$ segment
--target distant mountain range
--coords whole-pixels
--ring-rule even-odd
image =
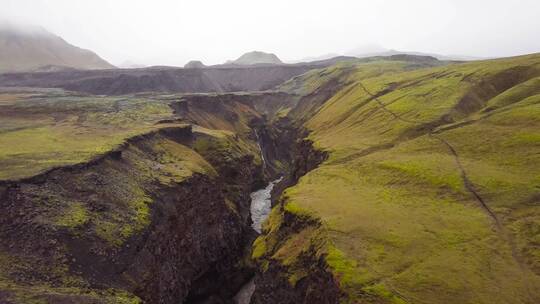
[[[401,55],[405,55],[428,56],[436,58],[440,60],[449,61],[467,61],[489,59],[487,58],[463,55],[446,55],[431,53],[412,51],[404,51],[389,49],[376,45],[364,45],[348,51],[343,54],[333,53],[326,54],[319,56],[306,57],[298,60],[294,60],[286,61],[291,63],[308,62],[324,60],[342,57],[354,57],[359,58]]]
[[[91,51],[74,46],[70,44],[60,37],[55,35],[40,27],[20,26],[5,23],[0,25],[0,72],[27,71],[48,71],[73,68],[78,69],[109,69],[115,67]]]
[[[444,55],[432,53],[428,53],[411,51],[401,51],[389,49],[384,51],[369,53],[347,53],[348,55],[360,58],[382,56],[403,55],[401,54],[411,55],[424,56],[428,56],[436,58],[440,60],[453,61],[468,61],[485,59],[487,58],[476,57],[472,56],[458,55]]]
[[[433,53],[420,52],[414,51],[405,51],[392,49],[388,49],[376,44],[367,44],[355,48],[346,52],[345,51],[345,55],[360,58],[380,56],[388,56],[405,54],[409,55],[426,56],[430,56],[436,58],[440,60],[457,61],[465,61],[485,59],[485,58],[461,55],[445,55]]]
[[[0,23],[0,73],[11,72],[50,72],[75,69],[80,70],[110,69],[115,67],[91,51],[74,46],[70,44],[60,37],[40,27],[21,26],[5,23]],[[283,62],[276,54],[259,51],[247,52],[234,60],[230,60],[223,64],[207,66],[200,61],[191,61],[183,67],[188,68],[203,68],[212,67],[217,68],[224,67],[228,68],[232,67],[245,68],[252,66],[291,65],[316,65],[325,66],[339,61],[352,60],[359,58],[402,55],[428,56],[447,61],[463,61],[485,59],[469,56],[447,55],[386,49],[376,45],[369,45],[357,48],[343,54],[331,53],[320,56],[303,58],[305,59]],[[125,69],[144,68],[154,69],[162,67],[148,67],[128,61],[126,61],[118,66]]]

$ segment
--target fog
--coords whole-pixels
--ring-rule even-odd
[[[285,61],[330,54],[346,54],[377,50],[384,48],[405,51],[416,51],[450,55],[463,55],[481,57],[503,57],[540,51],[540,0],[505,0],[399,0],[357,1],[275,0],[271,1],[241,0],[215,1],[202,0],[176,1],[171,0],[151,1],[121,0],[110,1],[102,0],[85,1],[65,0],[0,0],[0,19],[25,24],[39,25],[60,36],[72,44],[92,50],[113,64],[120,64],[126,61],[147,65],[181,65],[192,59],[202,60],[206,64],[215,64],[236,58],[247,51],[258,50],[274,53]]]

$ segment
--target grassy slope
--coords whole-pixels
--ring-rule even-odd
[[[298,185],[288,190],[286,211],[319,218],[327,238],[327,259],[352,302],[361,298],[374,302],[417,303],[537,303],[540,299],[540,207],[540,77],[540,54],[520,57],[408,71],[404,62],[377,62],[357,65],[353,74],[340,73],[335,67],[322,72],[312,72],[285,85],[283,89],[301,91],[305,95],[315,91],[330,79],[339,79],[342,88],[319,109],[311,111],[305,125],[311,132],[310,138],[318,148],[330,152],[330,157],[325,163],[302,178]]]
[[[102,250],[120,250],[131,237],[139,235],[151,223],[151,206],[154,202],[151,184],[173,185],[179,183],[196,173],[213,175],[217,173],[199,154],[187,147],[160,135],[155,135],[142,143],[128,145],[122,153],[122,162],[106,159],[99,164],[85,170],[84,174],[72,174],[62,185],[51,183],[46,187],[30,186],[35,201],[39,202],[30,217],[33,225],[44,227],[53,231],[59,231],[75,239],[92,239],[94,244]],[[49,257],[50,261],[44,263],[39,254],[35,256],[27,253],[11,254],[0,250],[0,291],[8,294],[9,300],[15,303],[51,303],[64,298],[68,301],[78,300],[82,303],[140,303],[139,299],[132,294],[121,289],[97,289],[70,267],[69,259],[70,253],[65,248]],[[75,187],[79,193],[95,193],[94,197],[86,195],[81,196],[73,192],[70,187]],[[95,208],[97,198],[103,200],[105,208],[99,209]],[[96,178],[101,178],[100,189],[96,191]]]
[[[123,142],[125,138],[151,131],[165,125],[155,125],[158,120],[172,118],[172,112],[167,102],[152,101],[136,98],[85,97],[60,93],[23,93],[11,94],[5,93],[0,95],[0,168],[0,180],[29,177],[53,167],[74,164],[87,161],[114,148]]]
[[[236,137],[234,132],[225,130],[211,130],[196,126],[192,129],[196,139],[191,146],[182,145],[154,131],[161,128],[182,127],[187,125],[176,123],[157,124],[161,120],[175,121],[168,100],[157,98],[78,96],[67,93],[0,93],[0,180],[15,180],[35,175],[52,168],[86,162],[124,144],[121,163],[108,158],[78,174],[74,174],[60,185],[51,182],[49,187],[36,187],[32,191],[36,201],[44,202],[43,206],[36,206],[30,220],[53,231],[60,230],[73,237],[93,238],[99,246],[113,250],[123,247],[128,240],[142,231],[151,223],[152,188],[156,185],[174,185],[197,173],[216,176],[216,169],[207,162],[216,157],[231,158],[252,155],[258,157],[256,146]],[[85,303],[140,303],[139,299],[128,292],[112,288],[107,290],[91,288],[85,279],[70,272],[68,260],[62,255],[51,257],[54,262],[44,264],[36,257],[10,254],[0,250],[0,300],[5,296],[18,303],[46,303],[55,299],[77,299]],[[141,142],[126,144],[127,139],[137,135],[153,133]],[[97,197],[111,205],[103,210],[92,207]],[[71,186],[79,190],[75,193],[96,193],[97,196],[78,196],[69,190]],[[111,182],[102,182],[98,191],[94,187],[98,178]]]

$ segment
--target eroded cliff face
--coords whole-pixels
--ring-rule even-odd
[[[341,293],[338,283],[330,271],[323,257],[325,255],[321,224],[306,217],[299,216],[285,209],[282,201],[274,208],[261,236],[254,242],[253,255],[259,267],[255,280],[255,290],[251,299],[251,303],[338,303]]]
[[[192,123],[192,128],[167,128],[128,140],[122,147],[88,163],[56,169],[32,178],[0,184],[0,211],[7,215],[0,219],[0,302],[26,303],[34,300],[59,303],[119,303],[143,301],[150,303],[228,303],[240,286],[255,274],[252,303],[395,303],[425,301],[436,303],[536,303],[538,279],[533,228],[538,218],[538,208],[528,208],[539,198],[533,186],[536,176],[537,122],[538,71],[511,67],[538,63],[538,56],[507,61],[508,69],[498,64],[470,63],[443,70],[412,70],[410,62],[370,62],[357,66],[337,66],[295,78],[282,87],[286,92],[153,96],[170,102],[176,116],[160,116],[156,128],[165,124]],[[249,193],[279,176],[285,176],[273,191],[274,209],[255,243],[249,215]],[[492,295],[495,288],[501,295]]]
[[[190,127],[165,129],[128,140],[122,147],[88,163],[56,169],[26,180],[5,182],[0,187],[0,209],[3,215],[0,219],[1,285],[0,299],[2,303],[27,303],[33,301],[43,301],[51,303],[122,303],[143,301],[149,303],[178,303],[189,297],[193,298],[214,293],[223,298],[229,297],[245,280],[240,259],[249,235],[245,229],[249,228],[245,208],[249,202],[249,191],[260,173],[260,168],[249,153],[232,155],[218,167],[207,151],[195,151],[200,138],[210,135],[193,133]],[[204,278],[213,273],[220,273],[209,281]]]
[[[276,132],[275,142],[268,143],[275,146],[283,145],[283,140],[288,138],[289,156],[287,169],[284,173],[284,180],[275,187],[272,195],[274,202],[274,207],[268,220],[263,226],[261,236],[254,242],[252,256],[258,266],[255,278],[255,289],[250,303],[338,303],[341,293],[338,283],[333,275],[329,270],[325,260],[324,231],[319,222],[308,216],[304,216],[290,209],[293,205],[287,205],[287,194],[283,193],[285,189],[297,183],[299,178],[315,168],[327,158],[327,153],[315,149],[312,142],[304,138],[307,133],[288,125],[285,132],[288,136],[281,136]]]
[[[275,207],[268,224],[259,238],[255,243],[252,251],[257,267],[255,273],[255,290],[251,299],[252,303],[336,303],[340,295],[340,291],[333,275],[327,270],[328,266],[323,258],[321,230],[320,224],[310,219],[285,210],[285,198],[279,199],[285,189],[297,183],[300,177],[316,167],[327,158],[327,153],[315,149],[312,142],[306,138],[308,133],[292,119],[278,114],[284,105],[293,105],[298,101],[294,95],[269,93],[248,95],[249,94],[205,95],[187,96],[172,105],[178,116],[195,124],[210,128],[220,127],[241,134],[258,143],[263,170],[266,180],[273,180],[280,176],[284,178],[275,186],[272,192]],[[290,250],[293,256],[289,258],[295,265],[286,265],[274,257]]]
[[[67,90],[99,95],[121,95],[145,92],[192,93],[216,92],[258,91],[271,89],[292,77],[302,74],[312,69],[320,67],[319,65],[275,65],[271,66],[223,67],[211,67],[199,69],[186,69],[170,67],[131,69],[88,70],[64,70],[51,72],[29,73],[7,73],[0,75],[0,82],[2,86],[47,88],[61,88]]]
[[[326,285],[334,286],[320,253],[307,251],[299,260],[304,266],[312,264],[310,274],[303,276],[298,284],[290,284],[283,265],[272,260],[270,251],[258,257],[256,266],[251,258],[251,246],[257,235],[251,228],[250,209],[250,193],[282,175],[282,180],[273,190],[273,201],[283,213],[283,205],[275,203],[285,188],[295,184],[298,179],[326,159],[326,154],[313,148],[305,130],[285,114],[299,100],[293,93],[269,92],[248,94],[194,95],[168,97],[175,116],[157,123],[159,130],[131,138],[117,149],[86,163],[54,169],[27,179],[2,182],[0,210],[8,216],[0,218],[0,249],[3,275],[0,279],[0,300],[10,303],[25,303],[31,300],[59,303],[116,303],[120,302],[171,303],[228,303],[244,283],[255,276],[257,287],[252,300],[256,303],[299,301],[304,298],[319,301],[334,299],[338,291],[319,293],[312,291],[327,289]],[[285,224],[276,234],[285,241],[297,232],[317,226],[316,222],[305,222],[289,212]],[[172,127],[179,122],[193,124]]]
[[[537,178],[537,141],[531,140],[538,135],[538,55],[448,66],[444,68],[411,70],[408,64],[376,63],[357,66],[350,74],[343,69],[329,69],[309,73],[287,84],[294,89],[304,79],[298,90],[306,90],[288,116],[311,131],[308,137],[319,148],[329,152],[329,158],[281,195],[260,237],[255,241],[253,255],[259,266],[252,303],[538,303],[538,260],[530,256],[537,246],[531,240],[530,228],[538,225],[539,209],[532,207],[538,199],[537,190],[531,187]],[[310,168],[304,164],[317,156],[298,152],[292,176],[300,176]]]

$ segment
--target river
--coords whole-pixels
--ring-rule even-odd
[[[271,209],[271,193],[275,185],[281,181],[282,177],[269,183],[266,188],[256,191],[251,193],[251,207],[250,207],[252,222],[252,228],[260,234],[261,232],[262,223],[265,221],[269,214]]]
[[[271,209],[271,194],[273,187],[283,179],[281,177],[271,182],[263,189],[251,193],[251,209],[250,207],[252,222],[252,228],[260,234],[262,229],[262,224],[267,218]],[[255,284],[253,278],[249,282],[244,285],[234,298],[234,302],[237,304],[249,304],[253,293],[255,289]]]

